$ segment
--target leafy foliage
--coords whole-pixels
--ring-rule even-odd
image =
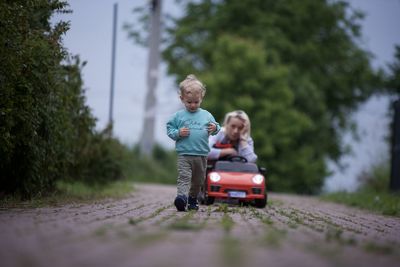
[[[370,54],[357,45],[360,35],[360,24],[363,14],[353,9],[345,1],[306,0],[302,1],[292,0],[277,1],[267,0],[236,1],[232,0],[216,1],[186,1],[184,16],[169,21],[166,27],[164,58],[168,65],[168,70],[179,82],[189,73],[194,73],[207,84],[207,95],[203,105],[221,121],[225,113],[234,109],[244,109],[252,119],[252,131],[260,165],[266,166],[269,171],[270,189],[303,193],[315,193],[319,191],[327,174],[326,159],[338,160],[346,151],[341,139],[343,131],[354,128],[349,115],[379,87],[380,78],[370,67]],[[133,29],[134,35],[136,39],[139,35]]]
[[[176,184],[177,174],[176,161],[177,159],[175,151],[167,151],[159,145],[156,145],[153,149],[151,157],[146,157],[141,155],[139,147],[135,147],[131,149],[126,149],[125,152],[126,153],[122,161],[123,171],[126,178],[135,182],[157,183],[172,184]]]
[[[352,193],[346,192],[338,192],[325,195],[322,196],[322,199],[339,203],[345,204],[351,206],[358,207],[374,211],[380,213],[384,215],[400,216],[400,195],[386,192],[360,191]]]
[[[53,10],[59,10],[66,6],[62,3],[43,1],[2,1],[0,5],[0,32],[1,66],[0,73],[1,87],[1,117],[2,125],[0,129],[1,143],[1,153],[0,167],[2,175],[1,182],[5,191],[13,191],[18,188],[24,194],[51,187],[57,176],[59,168],[58,163],[62,152],[56,148],[65,146],[65,140],[62,136],[62,126],[60,122],[63,116],[57,75],[60,69],[60,62],[66,54],[58,42],[60,35],[66,31],[68,25],[61,23],[53,28],[49,25],[48,20]]]
[[[370,166],[369,170],[364,171],[358,176],[358,180],[360,184],[359,191],[385,192],[389,192],[390,171],[389,160],[382,160]]]
[[[382,159],[377,161],[377,163],[371,166],[365,171],[360,174],[358,178],[360,186],[356,192],[336,192],[322,195],[322,199],[337,202],[378,212],[385,215],[400,216],[400,196],[399,192],[390,192],[389,187],[390,171],[388,159],[384,160]]]
[[[41,0],[31,1],[0,1],[0,81],[1,87],[0,94],[0,182],[2,186],[0,194],[19,194],[25,198],[44,194],[54,189],[57,180],[64,179],[92,183],[102,183],[120,178],[122,174],[118,153],[121,144],[104,133],[94,132],[95,121],[85,103],[81,69],[84,66],[77,57],[70,58],[61,43],[61,37],[68,29],[68,24],[62,21],[52,27],[48,21],[53,12],[68,12],[66,2]]]
[[[368,209],[376,211],[386,215],[400,216],[400,196],[399,192],[390,191],[389,181],[390,183],[390,157],[382,156],[376,159],[376,163],[372,164],[369,168],[361,173],[358,177],[358,179],[360,186],[356,192],[339,192],[323,195],[323,198],[328,200]],[[393,95],[398,97],[400,92],[400,75],[400,46],[396,46],[395,59],[393,63],[389,65],[390,72],[385,79],[386,83],[386,90]]]

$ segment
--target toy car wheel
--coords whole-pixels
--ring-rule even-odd
[[[202,193],[202,204],[208,205],[212,205],[214,203],[215,199],[215,197],[212,197],[208,196],[207,191],[206,193],[207,183],[206,181],[204,186],[203,190],[204,189]]]
[[[207,189],[207,182],[206,180],[204,184],[201,188],[197,198],[200,204],[204,205],[212,205],[214,203],[215,199],[215,197],[211,197],[207,196],[206,187]]]
[[[205,197],[204,201],[206,205],[212,205],[214,203],[215,199],[215,197]]]
[[[257,199],[253,200],[255,201],[255,206],[258,208],[264,208],[266,206],[267,200],[267,194],[266,196],[265,194],[263,199]]]
[[[202,188],[198,195],[197,199],[199,203],[203,205],[205,204],[205,201],[204,192]]]
[[[197,199],[200,204],[205,205],[210,205],[214,203],[215,198],[213,197],[208,197],[207,198],[206,193],[203,188],[202,189],[199,193]]]
[[[240,201],[239,199],[239,205],[243,207],[245,207],[249,206],[250,203],[247,201]]]
[[[206,194],[207,184],[207,179],[205,179],[205,181],[203,185],[202,187],[201,185],[200,191],[197,198],[199,203],[203,205],[206,204],[206,200],[207,198]]]

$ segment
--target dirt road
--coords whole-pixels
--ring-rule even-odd
[[[266,208],[241,207],[224,203],[217,203],[211,206],[201,206],[198,212],[177,212],[172,204],[176,187],[170,186],[135,184],[136,189],[130,196],[121,200],[109,200],[91,204],[79,204],[48,208],[0,210],[0,265],[4,267],[16,266],[132,266],[166,267],[227,266],[306,266],[400,266],[400,219],[376,215],[363,211],[320,201],[314,198],[271,194]]]

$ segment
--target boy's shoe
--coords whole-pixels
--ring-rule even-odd
[[[197,200],[197,198],[192,198],[194,197],[189,196],[188,201],[188,210],[196,210],[196,212],[199,208]]]
[[[178,195],[175,199],[174,204],[176,207],[178,211],[185,211],[187,203],[187,199],[186,196],[182,195]]]

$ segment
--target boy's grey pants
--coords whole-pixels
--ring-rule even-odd
[[[196,198],[204,182],[206,170],[207,162],[207,157],[205,156],[178,155],[177,164],[178,175],[177,182],[177,194],[179,195],[190,196]]]

